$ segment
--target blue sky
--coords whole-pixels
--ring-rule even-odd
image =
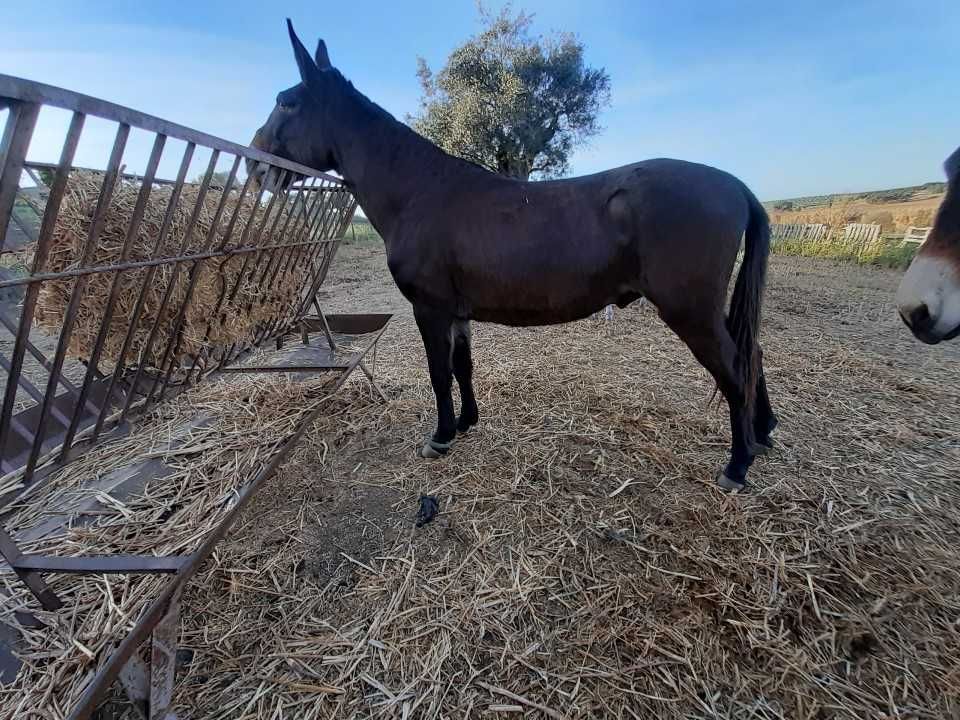
[[[612,79],[612,103],[600,119],[605,132],[577,151],[571,164],[576,175],[652,157],[677,157],[715,165],[739,175],[764,199],[891,187],[942,179],[941,162],[960,142],[960,1],[928,0],[923,3],[850,1],[782,3],[678,0],[674,2],[530,0],[513,4],[535,14],[535,31],[573,30],[586,45],[588,63],[605,67]],[[436,69],[451,49],[479,27],[474,0],[366,2],[167,1],[163,2],[5,2],[0,29],[0,72],[35,79],[118,102],[235,141],[247,141],[269,111],[277,91],[298,80],[282,20],[289,14],[309,48],[320,35],[327,41],[333,61],[356,86],[399,118],[418,107],[416,57],[421,54]],[[104,162],[110,129],[92,124],[80,155]],[[52,117],[36,138],[36,155],[55,156],[56,123]],[[147,138],[133,138],[129,154],[132,167],[145,156]],[[172,152],[162,168],[171,175],[177,166]]]

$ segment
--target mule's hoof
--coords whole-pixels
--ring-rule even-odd
[[[717,479],[718,486],[727,491],[742,491],[745,487],[745,480],[738,481],[730,478],[724,473],[720,473]]]
[[[772,452],[774,445],[773,441],[768,439],[769,440],[754,442],[752,446],[752,454],[755,456],[763,456]]]
[[[419,454],[421,458],[430,459],[437,459],[443,457],[449,450],[451,443],[439,443],[429,439],[420,450]]]
[[[775,431],[779,424],[779,420],[775,417],[771,417],[768,423],[767,436],[771,435]]]
[[[479,413],[475,410],[473,411],[461,412],[457,424],[457,434],[463,434],[467,432],[475,425],[479,422]]]

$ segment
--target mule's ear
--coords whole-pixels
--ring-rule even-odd
[[[315,63],[320,71],[332,69],[332,64],[330,60],[326,45],[324,41],[320,38],[315,55]]]
[[[317,90],[320,86],[319,70],[313,60],[293,29],[292,23],[288,17],[287,21],[288,29],[291,42],[303,84],[309,88]]]
[[[944,167],[948,180],[952,182],[956,181],[960,173],[960,148],[957,148],[947,159],[944,164]]]

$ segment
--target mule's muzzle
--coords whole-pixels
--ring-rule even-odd
[[[901,308],[899,314],[904,323],[918,339],[927,344],[933,345],[938,343],[943,339],[933,332],[937,319],[931,314],[927,303],[921,303],[909,309]]]
[[[259,189],[263,183],[264,178],[266,174],[266,168],[262,163],[248,158],[245,160],[246,170],[249,177],[250,175],[252,187],[255,191]]]
[[[282,171],[276,167],[254,159],[247,158],[245,161],[247,172],[251,179],[254,189],[258,191],[262,188],[266,192],[273,192],[285,190],[294,181],[291,173]],[[275,148],[268,142],[265,127],[261,127],[256,132],[250,144],[252,148],[271,154],[275,154]]]
[[[246,162],[248,174],[251,178],[251,183],[255,191],[259,191],[262,187],[263,191],[271,193],[280,192],[288,189],[293,183],[303,179],[302,175],[283,170],[275,166],[248,159]]]
[[[960,336],[960,259],[944,253],[924,253],[922,249],[903,276],[897,292],[896,301],[900,317],[916,338],[925,344],[934,345]]]
[[[907,311],[900,309],[899,314],[904,323],[918,340],[929,345],[936,345],[942,342],[952,340],[960,336],[960,324],[945,333],[941,330],[938,330],[939,318],[930,313],[928,306],[922,304]]]

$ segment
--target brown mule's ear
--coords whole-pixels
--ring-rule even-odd
[[[292,44],[297,64],[300,72],[302,82],[308,89],[319,90],[321,82],[318,68],[293,29],[292,23],[288,17],[287,22],[290,39]]]
[[[315,55],[315,62],[318,69],[322,71],[332,69],[332,64],[330,60],[326,45],[324,41],[320,38]]]
[[[944,168],[948,179],[951,182],[955,182],[960,174],[960,148],[957,148],[947,159],[944,164]]]

